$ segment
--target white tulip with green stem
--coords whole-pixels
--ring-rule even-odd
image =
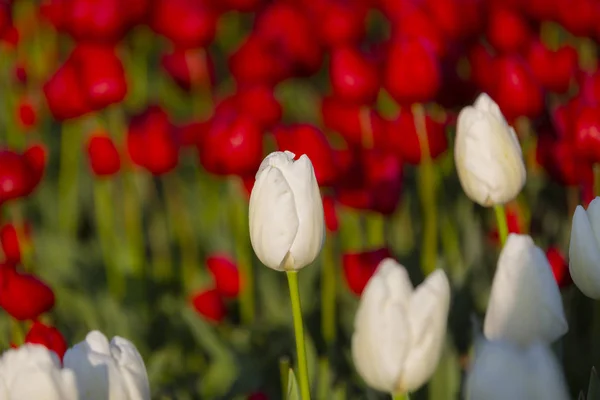
[[[266,266],[275,270],[286,272],[290,291],[295,333],[300,391],[304,400],[310,399],[310,392],[301,305],[299,292],[297,272],[314,261],[320,253],[325,236],[324,214],[321,196],[311,161],[306,155],[302,155],[298,160],[294,160],[295,154],[288,151],[271,153],[262,162],[256,175],[256,181],[250,196],[249,213],[249,227],[252,246],[259,260]]]

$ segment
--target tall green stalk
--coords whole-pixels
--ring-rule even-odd
[[[336,312],[336,261],[333,237],[330,235],[325,242],[322,254],[321,281],[321,327],[323,339],[326,345],[328,354],[331,348],[335,343],[337,335]],[[318,398],[324,400],[329,399],[330,367],[329,355],[326,355],[319,360],[319,385]]]
[[[310,389],[306,351],[300,296],[297,271],[286,271],[287,278],[289,287],[293,318],[296,344],[297,358],[297,367],[302,400],[310,400]]]
[[[399,393],[401,394],[396,394],[392,395],[392,399],[395,400],[410,400],[410,397],[408,393]]]
[[[58,189],[59,202],[58,203],[59,228],[68,238],[76,238],[78,219],[78,176],[81,148],[81,139],[80,124],[74,121],[65,121],[62,125],[60,144],[60,159]]]
[[[494,208],[496,218],[499,237],[502,247],[506,242],[508,235],[508,229],[506,215],[504,205],[495,205]]]

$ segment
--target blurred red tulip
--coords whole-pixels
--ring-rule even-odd
[[[50,110],[55,119],[62,120],[79,117],[93,110],[88,102],[86,90],[80,83],[77,70],[72,62],[67,60],[49,79],[43,86],[43,90]]]
[[[28,165],[31,173],[30,177],[29,188],[24,195],[29,195],[37,186],[43,177],[45,172],[47,160],[47,154],[48,152],[46,146],[42,144],[31,144],[25,151],[22,156],[23,158],[23,162]]]
[[[527,64],[518,56],[505,56],[496,61],[494,70],[496,82],[490,94],[490,95],[498,104],[506,118],[511,121],[520,116],[533,117],[539,116],[543,110],[544,102],[541,88],[537,82]]]
[[[248,400],[269,400],[269,399],[268,395],[263,392],[262,392],[258,391],[260,392],[255,392],[250,394],[247,399]]]
[[[331,55],[329,74],[334,95],[347,102],[361,104],[368,104],[372,103],[376,100],[379,90],[380,85],[378,72],[375,65],[368,60],[356,49],[349,47],[343,47],[334,49]]]
[[[572,281],[569,270],[569,266],[564,256],[557,247],[549,247],[546,251],[546,255],[554,276],[559,288],[563,288],[567,287],[571,285]]]
[[[282,116],[282,109],[281,105],[274,94],[273,88],[263,85],[248,85],[239,89],[234,96],[235,105],[239,111],[254,119],[262,129],[267,130],[271,129],[274,125],[280,121]]]
[[[14,73],[14,77],[18,82],[22,84],[26,84],[28,79],[27,69],[26,69],[24,65],[17,65],[15,68]]]
[[[524,16],[519,11],[503,5],[496,4],[488,10],[489,17],[486,30],[487,38],[491,45],[497,50],[503,53],[517,53],[526,49],[533,35]]]
[[[181,146],[186,147],[194,147],[200,145],[210,127],[210,120],[206,121],[192,121],[176,127],[175,135],[177,139],[177,143]]]
[[[193,296],[192,301],[192,305],[199,314],[208,320],[212,322],[218,323],[224,320],[227,312],[226,307],[219,293],[216,289],[208,289],[200,292]]]
[[[556,20],[558,11],[558,2],[564,0],[530,0],[527,2],[523,2],[522,4],[529,15],[539,21],[552,20]]]
[[[408,38],[416,40],[420,40],[426,43],[437,57],[445,57],[449,44],[430,13],[422,7],[418,6],[412,7],[408,7],[405,11],[394,17],[392,27],[392,37],[397,38],[402,41]]]
[[[279,126],[274,129],[274,134],[278,149],[281,151],[291,151],[298,157],[305,154],[309,157],[313,165],[318,183],[322,186],[328,186],[333,184],[337,177],[338,172],[333,157],[333,150],[324,134],[317,127],[307,124],[296,124],[287,126]]]
[[[38,321],[35,320],[25,337],[25,343],[35,344],[39,344],[56,353],[61,361],[62,362],[63,357],[68,347],[65,339],[58,329],[54,327],[46,325]]]
[[[386,65],[386,70],[384,74],[384,83],[391,96],[402,105],[428,102],[434,98],[440,86],[441,74],[438,60],[429,44],[419,39],[408,39],[404,40],[397,40],[391,44]]]
[[[274,85],[291,76],[293,71],[291,63],[278,51],[277,47],[269,43],[266,39],[251,33],[242,43],[230,56],[228,61],[229,69],[231,73],[238,83],[247,84],[259,84]]]
[[[19,239],[18,232],[13,223],[7,223],[0,228],[0,243],[4,257],[4,262],[10,264],[19,264],[21,261],[21,245]],[[30,241],[30,227],[27,223],[23,228],[23,233],[24,235],[23,240]]]
[[[262,7],[266,0],[208,0],[212,8],[224,12],[230,11],[247,12],[258,11]]]
[[[333,47],[357,44],[364,35],[365,31],[368,8],[368,1],[362,0],[318,0],[305,3],[310,7],[310,15],[315,21],[314,26],[321,41],[326,46]]]
[[[206,261],[208,269],[212,275],[215,283],[215,287],[219,294],[222,296],[230,298],[236,298],[240,291],[240,276],[238,268],[234,260],[227,255],[221,254],[214,254],[209,256]]]
[[[170,53],[164,54],[161,58],[161,64],[163,68],[174,80],[179,86],[185,90],[189,90],[193,87],[212,87],[214,80],[214,66],[209,52],[205,49],[185,49],[177,48]]]
[[[205,136],[198,147],[198,151],[201,163],[208,172],[219,175],[237,175],[242,177],[255,174],[263,158],[263,134],[255,120],[241,113],[225,111],[215,114],[211,120],[211,124]]]
[[[389,215],[395,211],[400,200],[402,189],[403,167],[401,162],[397,156],[377,149],[364,150],[358,151],[341,151],[337,153],[341,159],[340,163],[346,166],[337,186],[336,191],[337,198],[340,203],[349,207],[361,210],[369,210]]]
[[[179,157],[179,149],[175,140],[175,128],[171,123],[168,116],[164,110],[157,106],[150,106],[142,113],[136,116],[131,119],[127,135],[127,150],[131,160],[135,164],[146,169],[152,174],[156,176],[164,174],[169,172],[177,166]]]
[[[90,166],[94,174],[99,177],[110,176],[119,172],[121,167],[120,155],[111,137],[103,133],[96,133],[89,138],[87,145],[87,152]]]
[[[480,0],[425,0],[427,10],[435,24],[440,30],[446,39],[457,40],[469,37],[476,34],[480,31],[484,21],[481,15],[485,15],[482,9],[485,2]]]
[[[18,272],[13,268],[9,267],[0,267],[0,307],[4,308],[7,313],[17,320],[35,320],[42,314],[48,311],[54,306],[55,298],[52,289],[35,276],[29,274]]]
[[[321,109],[323,124],[329,129],[341,135],[348,144],[354,146],[361,146],[366,142],[379,143],[384,136],[385,124],[381,116],[374,110],[366,109],[362,106],[345,103],[334,97],[330,96],[323,98],[321,105]],[[370,133],[365,128],[369,129],[372,134],[372,138],[364,137]],[[365,109],[367,113],[366,121],[360,120],[365,117]],[[365,123],[370,124],[370,126],[364,127]]]
[[[539,41],[535,41],[531,43],[528,54],[528,62],[535,78],[547,89],[559,93],[565,93],[568,89],[578,67],[578,55],[576,50],[572,47],[567,45],[560,48],[556,51],[552,51]]]
[[[417,165],[421,163],[422,157],[422,149],[418,134],[415,125],[415,121],[412,112],[403,110],[397,118],[387,124],[385,146],[386,149],[395,154],[399,155],[402,160],[410,164]],[[444,124],[434,121],[430,116],[426,116],[426,129],[428,150],[431,158],[435,159],[446,151],[448,144]]]
[[[344,274],[348,287],[352,293],[358,296],[361,295],[366,285],[378,267],[381,261],[388,257],[392,257],[390,252],[386,247],[378,249],[355,253],[345,253],[342,257],[342,262]]]
[[[600,105],[586,105],[578,109],[576,114],[572,115],[573,119],[573,137],[577,156],[583,158],[592,163],[600,162]]]
[[[323,203],[325,223],[326,227],[329,232],[337,232],[339,228],[339,222],[336,209],[336,201],[334,197],[325,195],[327,196],[323,196]]]
[[[218,16],[216,12],[210,7],[208,0],[155,0],[151,11],[150,26],[155,32],[164,36],[173,42],[174,45],[179,48],[194,48],[206,46],[211,43],[215,35]]]
[[[495,59],[491,52],[483,45],[479,43],[472,46],[468,54],[471,73],[471,80],[477,84],[483,92],[490,93],[495,85],[497,77],[495,71],[496,64]]]
[[[32,192],[40,181],[44,171],[44,159],[39,160],[40,154],[44,158],[45,152],[41,146],[35,145],[28,149],[21,155],[10,150],[0,149],[0,205],[6,201],[26,196]]]
[[[124,98],[127,92],[127,85],[123,66],[116,54],[113,46],[83,44],[79,44],[75,49],[73,53],[73,59],[78,69],[83,87],[87,97],[88,102],[94,109],[101,109],[111,104],[119,102]]]
[[[27,129],[32,127],[36,125],[37,119],[37,115],[36,110],[31,102],[26,99],[21,99],[18,104],[17,113],[17,120],[21,125],[22,127]]]
[[[598,4],[596,0],[564,0],[557,2],[557,17],[559,23],[576,36],[586,36],[592,34],[596,28],[597,24],[598,10]]]

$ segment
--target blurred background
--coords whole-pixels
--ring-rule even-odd
[[[485,91],[496,101],[519,135],[528,169],[528,181],[520,198],[506,206],[509,231],[527,233],[545,250],[564,298],[571,331],[555,346],[574,396],[587,390],[592,365],[600,360],[600,309],[571,285],[566,257],[573,209],[593,199],[595,167],[600,158],[600,74],[597,70],[600,2],[591,0],[0,0],[0,238],[3,260],[0,275],[0,350],[26,341],[73,345],[93,328],[134,341],[145,360],[155,399],[281,399],[279,367],[295,357],[292,321],[285,276],[262,266],[253,254],[248,235],[248,198],[260,161],[277,148],[311,157],[324,198],[328,236],[320,259],[299,273],[313,386],[317,399],[378,399],[387,397],[365,387],[352,366],[349,348],[357,299],[381,259],[391,254],[409,269],[415,285],[436,267],[445,268],[452,282],[453,294],[448,337],[442,361],[431,383],[412,398],[461,399],[462,381],[470,363],[473,340],[479,333],[499,250],[498,236],[492,212],[475,205],[463,194],[454,169],[452,148],[457,112]]]

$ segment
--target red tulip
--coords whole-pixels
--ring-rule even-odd
[[[440,86],[441,73],[438,60],[430,46],[425,42],[419,39],[406,39],[393,42],[390,48],[384,76],[384,85],[394,99],[402,105],[426,102],[434,98]]]
[[[444,36],[452,40],[457,40],[474,35],[479,32],[483,24],[483,20],[482,15],[484,15],[482,8],[484,2],[480,0],[425,0],[427,10],[434,22]]]
[[[323,203],[325,223],[326,227],[329,232],[337,232],[339,228],[339,223],[336,208],[336,199],[332,196],[323,196]]]
[[[250,12],[257,11],[264,4],[265,0],[208,0],[208,1],[213,9],[216,9],[222,12],[232,11],[245,12]]]
[[[220,112],[213,116],[210,127],[198,148],[200,162],[208,172],[219,175],[231,175],[246,176],[255,174],[262,160],[263,146],[263,135],[256,121],[246,115],[235,112]]]
[[[369,104],[376,100],[379,90],[379,76],[375,65],[368,60],[356,49],[349,47],[343,47],[332,50],[329,74],[334,95],[343,100],[348,102],[360,104]]]
[[[42,176],[44,171],[44,160],[39,160],[39,153],[45,151],[40,146],[36,145],[27,150],[22,155],[9,150],[4,150],[0,149],[0,204],[6,201],[26,196],[34,190]]]
[[[35,320],[25,337],[25,343],[38,344],[45,346],[48,350],[54,351],[62,362],[63,357],[68,347],[65,339],[58,329],[54,327],[46,325]]]
[[[357,105],[345,103],[339,99],[330,96],[323,99],[321,105],[321,109],[323,124],[329,129],[341,135],[348,144],[354,146],[361,146],[365,143],[379,143],[384,136],[385,125],[384,121],[376,111]],[[369,134],[373,135],[369,138]]]
[[[421,143],[415,125],[414,117],[410,111],[402,111],[397,119],[388,123],[386,138],[386,148],[390,151],[400,156],[402,160],[410,164],[417,165],[421,163],[422,159],[422,152]],[[428,149],[431,158],[435,159],[446,151],[448,144],[444,125],[435,121],[426,115],[425,124]]]
[[[587,105],[581,107],[575,115],[573,115],[574,119],[573,124],[573,130],[575,149],[578,156],[583,158],[592,163],[600,162],[600,105]]]
[[[28,80],[28,76],[26,67],[23,65],[17,65],[14,70],[14,77],[18,82],[22,84],[26,84]]]
[[[569,270],[569,266],[564,256],[557,247],[549,247],[546,251],[546,255],[554,276],[559,288],[564,288],[570,285],[572,281]]]
[[[249,395],[247,399],[248,400],[269,400],[269,399],[268,395],[263,392],[262,392],[258,391],[260,392],[254,392]]]
[[[471,71],[471,80],[477,84],[484,92],[490,93],[494,87],[496,83],[497,76],[495,72],[496,64],[495,59],[491,52],[486,47],[481,44],[477,44],[472,46],[468,54]]]
[[[0,267],[0,307],[4,308],[7,313],[17,320],[35,320],[42,314],[48,311],[54,306],[55,298],[52,289],[35,276],[19,272],[10,267]]]
[[[505,6],[492,6],[489,12],[489,18],[486,31],[488,41],[499,51],[505,53],[516,53],[525,50],[533,36],[525,18],[518,11]]]
[[[214,66],[209,52],[203,48],[197,49],[184,49],[176,48],[172,53],[164,54],[161,58],[161,64],[163,68],[174,80],[177,84],[185,90],[189,90],[193,87],[211,87],[214,82]]]
[[[142,113],[132,118],[127,135],[127,150],[131,160],[135,164],[146,169],[154,175],[158,176],[169,172],[177,166],[179,155],[179,149],[175,141],[174,134],[175,128],[171,123],[168,116],[164,110],[157,106],[151,106]]]
[[[559,1],[564,1],[562,0],[530,0],[522,4],[525,8],[528,14],[533,17],[538,21],[553,20],[557,20],[558,5]]]
[[[124,98],[127,92],[127,85],[123,66],[116,54],[113,46],[83,44],[79,44],[75,49],[73,53],[73,58],[80,75],[80,80],[86,94],[88,102],[94,109],[101,109],[111,104],[119,102]]]
[[[276,46],[269,43],[268,40],[255,34],[250,34],[235,52],[230,55],[228,62],[229,68],[231,73],[238,83],[247,84],[259,84],[274,85],[291,76],[293,71],[293,67],[289,60],[281,55]]]
[[[43,86],[43,90],[50,110],[55,119],[62,120],[79,117],[93,110],[92,107],[88,102],[86,90],[80,83],[77,69],[72,61],[67,60],[49,79]]]
[[[333,157],[333,152],[332,148],[324,134],[317,128],[308,124],[297,124],[288,126],[280,126],[274,129],[274,134],[279,151],[290,151],[299,156],[306,154],[312,162],[319,185],[326,186],[333,184],[337,177],[338,172]]]
[[[557,15],[558,21],[568,30],[575,35],[580,36],[587,36],[594,32],[597,25],[598,9],[598,3],[594,0],[565,0],[557,2]]]
[[[219,254],[215,254],[208,257],[206,261],[208,269],[212,274],[215,284],[215,288],[222,297],[235,298],[238,296],[240,289],[240,276],[236,262],[227,255]]]
[[[275,96],[272,88],[265,85],[251,85],[240,88],[234,97],[235,105],[239,111],[254,119],[262,129],[266,130],[270,129],[281,120],[282,114],[282,108],[279,102]]]
[[[357,152],[347,151],[337,152],[341,159],[340,164],[345,165],[344,172],[336,188],[337,199],[342,204],[360,210],[370,210],[387,215],[394,213],[400,200],[402,186],[403,168],[402,164],[397,156],[376,149],[364,150]]]
[[[560,93],[564,93],[568,90],[573,77],[577,69],[578,63],[578,55],[576,50],[570,46],[563,46],[556,51],[552,51],[546,47],[541,42],[533,41],[530,47],[528,55],[528,63],[536,79],[548,90]]]
[[[358,296],[361,295],[366,285],[378,267],[381,261],[388,257],[391,257],[390,251],[386,248],[381,248],[379,249],[355,253],[347,253],[342,255],[342,262],[345,279],[351,292]]]
[[[506,118],[511,121],[520,116],[533,117],[540,115],[543,109],[543,99],[541,88],[535,79],[531,71],[521,58],[517,56],[506,56],[498,59],[494,68],[495,78],[496,82],[490,94],[498,104]]]
[[[150,26],[155,32],[164,36],[173,42],[176,47],[183,48],[194,48],[203,47],[211,43],[215,35],[218,16],[216,12],[210,7],[207,0],[156,0],[151,11]]]
[[[193,296],[192,301],[193,306],[198,313],[208,320],[212,322],[218,323],[224,320],[227,312],[226,307],[219,293],[216,289],[208,289],[200,292]]]
[[[17,228],[12,223],[7,223],[0,228],[0,245],[5,258],[3,262],[11,264],[19,264],[21,261],[21,245],[19,239]],[[30,225],[24,225],[24,237],[21,239],[28,241],[30,240]]]
[[[320,0],[312,2],[307,2],[307,6],[311,6],[311,17],[316,21],[314,26],[322,43],[327,46],[332,47],[357,44],[364,35],[368,9],[368,2],[361,0],[351,0],[347,1],[333,0]]]
[[[210,126],[210,120],[206,121],[192,121],[176,127],[175,135],[177,139],[178,146],[187,147],[194,147],[200,145],[203,139],[206,135]]]
[[[30,177],[29,188],[26,192],[25,195],[32,193],[44,176],[47,160],[47,150],[44,144],[31,144],[25,151],[22,156],[23,158],[23,162],[28,165],[31,173]]]
[[[393,17],[392,33],[392,37],[401,41],[409,38],[415,40],[420,40],[426,43],[437,57],[444,57],[448,51],[449,44],[438,26],[430,13],[422,7],[413,6],[407,8],[405,11]]]
[[[114,175],[119,172],[121,166],[120,155],[114,143],[110,137],[104,133],[96,133],[89,138],[87,146],[87,152],[90,166],[94,174],[99,177]]]
[[[31,102],[26,99],[22,99],[18,104],[17,113],[17,119],[20,124],[23,128],[27,129],[31,128],[36,125],[37,119],[36,110]]]

